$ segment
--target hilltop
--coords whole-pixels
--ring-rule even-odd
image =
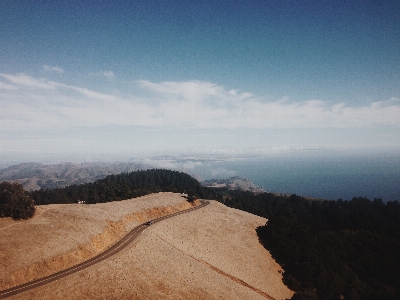
[[[281,299],[290,298],[292,293],[282,282],[281,268],[271,257],[268,251],[259,243],[255,228],[265,224],[266,219],[238,210],[227,207],[215,201],[211,201],[211,205],[196,211],[175,217],[150,226],[130,247],[102,262],[80,272],[25,293],[11,297],[10,299],[49,299],[62,298],[77,299],[222,299]],[[7,219],[0,219],[0,237],[2,241],[0,253],[3,270],[0,280],[0,289],[28,281],[38,276],[43,276],[74,264],[90,257],[107,247],[135,226],[152,218],[192,206],[178,193],[158,193],[128,200],[90,205],[70,204],[55,204],[37,207],[37,212],[31,220],[17,222]]]

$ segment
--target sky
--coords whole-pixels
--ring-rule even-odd
[[[24,160],[42,155],[62,159],[74,155],[84,160],[100,157],[136,156],[140,153],[184,153],[191,150],[232,149],[243,151],[262,148],[331,149],[400,149],[400,1],[283,1],[113,1],[1,0],[0,5],[0,153],[2,158],[17,157]]]

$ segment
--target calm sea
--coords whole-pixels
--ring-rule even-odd
[[[220,178],[226,178],[232,176],[238,176],[248,178],[257,185],[270,192],[278,192],[334,200],[340,199],[348,200],[353,197],[362,196],[370,199],[381,198],[385,201],[400,200],[400,154],[382,155],[337,155],[313,153],[314,154],[275,156],[231,161],[207,162],[194,171],[205,179]]]

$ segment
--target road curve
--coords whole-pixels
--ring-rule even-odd
[[[71,267],[48,276],[36,280],[1,291],[0,292],[0,300],[26,291],[46,284],[82,270],[102,261],[119,252],[133,241],[148,227],[152,224],[154,224],[166,219],[201,208],[205,206],[209,205],[209,201],[201,200],[200,199],[201,205],[171,214],[163,217],[157,218],[142,224],[134,228],[130,232],[117,242],[107,249],[99,254],[83,262]]]

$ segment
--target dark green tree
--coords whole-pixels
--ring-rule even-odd
[[[25,192],[22,185],[17,183],[1,182],[0,185],[0,217],[11,217],[14,219],[27,219],[33,216],[35,211],[34,202]]]
[[[190,191],[188,192],[187,201],[192,203],[193,202],[197,199],[197,198],[193,191]]]

